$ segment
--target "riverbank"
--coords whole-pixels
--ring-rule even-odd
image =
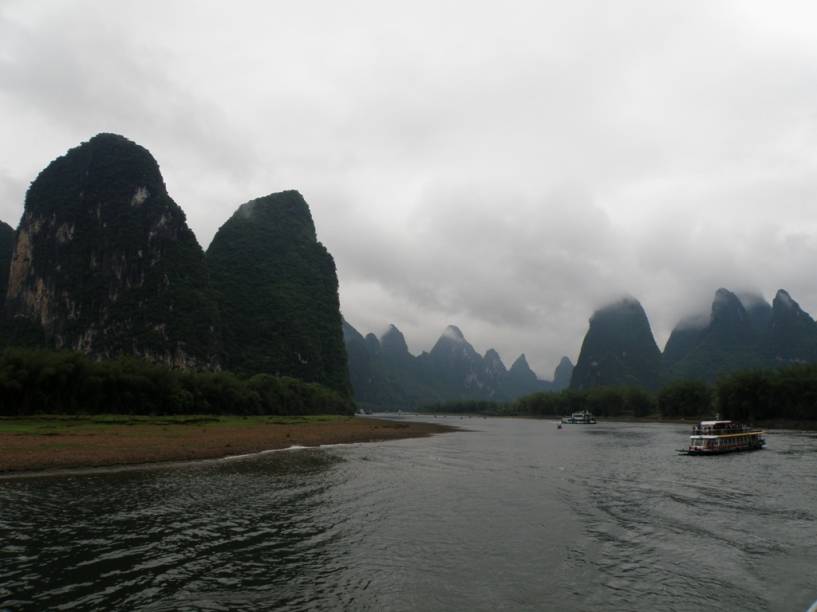
[[[212,459],[297,446],[316,446],[330,444],[369,442],[425,436],[454,431],[454,427],[431,423],[400,422],[362,417],[330,416],[283,417],[273,416],[254,417],[190,416],[140,417],[102,415],[98,416],[53,416],[18,418],[0,418],[0,473],[11,472]]]

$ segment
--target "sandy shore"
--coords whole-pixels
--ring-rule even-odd
[[[430,423],[399,422],[361,417],[339,417],[294,419],[265,417],[206,419],[185,419],[175,422],[166,418],[103,422],[91,418],[55,418],[48,419],[6,420],[0,424],[0,472],[12,472],[210,459],[290,447],[378,441],[425,436],[452,431],[456,428]]]

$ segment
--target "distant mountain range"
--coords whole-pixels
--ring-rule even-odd
[[[403,334],[393,325],[379,338],[370,333],[365,337],[344,320],[343,330],[349,365],[350,378],[356,400],[366,405],[385,409],[412,408],[433,403],[462,400],[505,401],[539,391],[557,391],[568,387],[572,370],[571,360],[564,357],[555,371],[553,381],[540,380],[529,366],[524,354],[520,355],[508,370],[494,349],[488,350],[482,357],[465,338],[459,328],[452,326],[446,328],[431,350],[415,356],[410,353]]]
[[[575,367],[564,357],[549,382],[539,379],[521,354],[508,369],[493,348],[480,356],[456,326],[447,327],[430,351],[412,356],[401,332],[394,325],[381,337],[363,336],[340,317],[335,261],[319,241],[307,202],[296,190],[270,194],[242,204],[222,226],[205,254],[188,226],[184,212],[169,195],[157,163],[148,150],[117,134],[98,134],[47,165],[29,187],[17,230],[0,221],[0,345],[72,349],[100,359],[130,354],[177,368],[204,370],[228,369],[242,375],[269,374],[320,383],[366,404],[384,408],[410,408],[430,403],[458,400],[511,400],[533,392],[629,384],[652,389],[676,379],[710,380],[739,369],[817,361],[817,324],[785,290],[780,290],[770,305],[762,296],[717,290],[709,314],[679,322],[662,352],[656,346],[645,311],[635,298],[626,298],[594,312]]]
[[[712,382],[721,375],[748,368],[778,367],[789,364],[817,362],[817,324],[784,289],[779,290],[771,304],[757,294],[737,294],[722,288],[715,293],[709,314],[685,319],[676,325],[662,353],[658,350],[645,312],[636,299],[628,298],[600,309],[592,317],[570,385],[573,389],[584,389],[596,386],[633,385],[653,389],[674,380],[691,379]]]

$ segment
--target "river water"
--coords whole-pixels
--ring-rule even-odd
[[[271,453],[247,458],[134,471],[0,479],[0,609],[201,610],[308,609],[371,610],[805,610],[817,597],[817,435],[793,432],[771,433],[764,451],[716,457],[682,457],[674,452],[687,441],[687,426],[619,423],[557,427],[552,420],[437,418],[469,430],[429,438]]]

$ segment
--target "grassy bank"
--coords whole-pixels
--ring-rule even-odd
[[[241,376],[225,371],[196,371],[177,369],[131,357],[97,361],[76,352],[10,348],[0,352],[0,416],[19,417],[55,413],[65,414],[178,415],[312,415],[329,414],[352,415],[356,407],[350,397],[316,383],[265,374]]]
[[[425,436],[450,431],[455,428],[435,424],[402,422],[336,415],[282,416],[136,416],[114,415],[76,416],[49,415],[20,418],[0,418],[0,472],[5,472],[208,459],[289,447],[374,441]]]

